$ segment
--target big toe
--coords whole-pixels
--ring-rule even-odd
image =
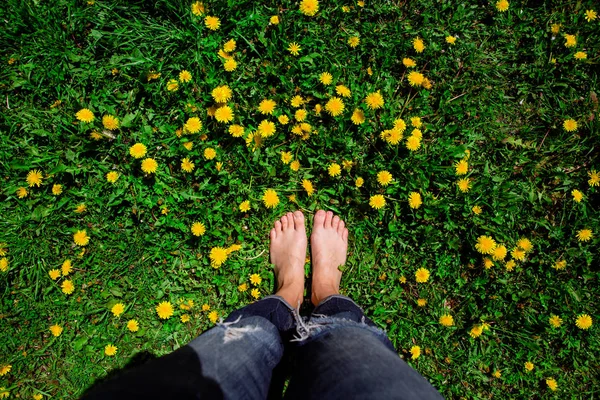
[[[293,213],[293,217],[294,225],[296,230],[305,230],[305,219],[303,213],[298,210]]]
[[[314,218],[314,226],[315,228],[319,227],[323,227],[326,217],[326,212],[323,210],[318,210]]]

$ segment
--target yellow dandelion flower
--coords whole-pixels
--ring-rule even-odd
[[[23,187],[21,187],[17,189],[16,193],[18,198],[21,199],[27,197],[28,193],[27,189]]]
[[[359,178],[356,178],[355,182],[355,186],[358,188],[362,187],[364,183],[364,179],[361,177],[357,177]]]
[[[147,158],[142,161],[141,166],[142,171],[147,174],[155,173],[156,172],[158,167],[158,163],[152,158]]]
[[[560,327],[563,321],[559,316],[552,314],[549,319],[549,323],[553,328],[557,328]]]
[[[125,306],[121,303],[116,303],[111,309],[112,314],[117,317],[121,315],[124,311],[125,310]]]
[[[526,252],[531,252],[529,251],[533,250],[533,245],[531,241],[527,238],[520,238],[517,242],[517,247],[518,247]]]
[[[160,319],[166,319],[170,318],[173,314],[174,312],[173,305],[169,302],[164,301],[166,302],[161,302],[157,305],[155,309],[157,314]]]
[[[56,324],[51,326],[50,326],[49,330],[54,337],[56,337],[60,336],[63,331],[63,329],[60,325]]]
[[[307,116],[307,111],[303,109],[300,109],[295,112],[295,119],[299,122],[301,122],[305,120]]]
[[[225,43],[223,47],[223,50],[228,53],[235,51],[236,47],[236,41],[233,39],[231,39]]]
[[[305,178],[302,182],[302,185],[304,189],[309,197],[313,195],[314,191],[313,183],[306,179]]]
[[[477,205],[476,205],[472,207],[472,212],[477,215],[480,215],[482,212],[483,211],[481,206]]]
[[[119,119],[111,115],[104,115],[102,119],[102,121],[104,128],[110,130],[114,130],[118,128],[119,126]]]
[[[211,266],[216,269],[220,267],[227,259],[228,258],[228,254],[227,249],[226,249],[222,247],[213,247],[210,252],[209,257],[211,261]]]
[[[411,192],[409,196],[408,201],[410,208],[414,209],[418,209],[422,204],[422,198],[419,192]]]
[[[298,171],[300,168],[300,162],[297,160],[295,160],[290,163],[290,169],[293,171]]]
[[[377,180],[380,185],[385,186],[389,185],[392,181],[393,177],[391,173],[385,170],[384,170],[377,173]]]
[[[187,133],[194,134],[198,132],[202,129],[202,124],[201,120],[197,117],[190,117],[184,125],[184,129]]]
[[[183,83],[186,83],[192,80],[192,75],[189,71],[185,70],[182,70],[179,74],[179,81]]]
[[[555,24],[557,23],[553,24],[552,24],[551,28],[551,32],[554,34],[558,34],[560,30],[561,26],[561,24]]]
[[[402,62],[405,67],[410,68],[414,67],[416,66],[416,62],[413,59],[409,58],[403,58]]]
[[[262,199],[266,208],[273,208],[277,206],[279,203],[279,198],[276,191],[272,189],[266,189],[263,194]]]
[[[465,175],[469,172],[468,171],[469,166],[467,161],[463,159],[463,160],[458,161],[455,165],[455,174],[458,175]]]
[[[582,60],[587,59],[587,53],[586,53],[582,51],[579,51],[574,54],[574,58],[578,60]]]
[[[80,110],[75,115],[78,120],[84,122],[89,123],[94,121],[95,117],[92,111],[86,108],[84,108]]]
[[[211,93],[212,96],[216,103],[225,103],[231,99],[232,95],[232,91],[227,85],[223,85],[215,88]]]
[[[482,335],[483,331],[483,327],[480,325],[477,325],[473,326],[469,333],[469,335],[473,338],[477,338]]]
[[[81,203],[75,208],[75,212],[78,213],[82,213],[86,211],[87,210],[87,206],[85,204]]]
[[[319,4],[318,0],[302,0],[300,3],[299,8],[301,12],[305,15],[309,16],[313,16],[317,13],[319,8]]]
[[[411,359],[418,359],[421,354],[421,350],[420,346],[412,346],[410,350],[411,355]]]
[[[188,157],[181,159],[181,169],[185,172],[190,173],[194,171],[195,165]]]
[[[428,280],[430,276],[430,271],[425,268],[419,268],[415,273],[416,282],[421,283],[426,283]]]
[[[370,197],[369,204],[371,207],[378,210],[382,208],[386,205],[386,201],[383,195],[374,195]]]
[[[553,391],[556,391],[558,387],[557,381],[553,378],[547,378],[546,381],[546,383],[549,389]]]
[[[238,64],[233,58],[229,58],[223,62],[223,67],[226,72],[231,72],[237,69]]]
[[[506,270],[510,272],[511,271],[513,270],[516,265],[516,262],[514,260],[510,260],[506,262],[505,265]]]
[[[73,236],[74,243],[79,246],[85,246],[90,243],[89,242],[90,238],[88,236],[86,232],[86,230],[78,230]]]
[[[417,304],[419,307],[423,307],[426,306],[427,302],[427,300],[422,298],[420,298],[417,300]],[[384,278],[383,280],[385,280]],[[384,274],[385,276],[385,273]]]
[[[449,314],[445,314],[445,315],[440,316],[439,321],[440,324],[446,327],[449,327],[454,325],[454,320],[453,316]]]
[[[110,171],[110,172],[106,174],[106,180],[110,183],[116,183],[119,177],[119,173],[115,171]]]
[[[421,144],[421,140],[419,137],[415,136],[411,136],[407,138],[406,144],[406,148],[411,151],[416,151],[420,148]]]
[[[130,147],[129,152],[131,156],[137,159],[141,158],[145,156],[147,152],[147,149],[145,145],[141,143],[137,143]]]
[[[408,75],[407,78],[411,86],[419,86],[423,83],[424,77],[425,79],[424,75],[420,73],[415,71],[411,71]]]
[[[290,163],[292,161],[293,157],[292,153],[290,152],[281,152],[281,161],[286,165]]]
[[[333,163],[329,165],[328,169],[328,173],[331,177],[335,177],[340,175],[341,173],[341,169],[340,165],[336,163]]]
[[[417,53],[422,53],[426,47],[424,44],[424,42],[421,38],[417,37],[418,38],[413,39],[413,47]]]
[[[61,271],[63,276],[67,276],[68,275],[72,272],[73,268],[72,269],[72,264],[71,260],[68,259],[64,261],[61,267]]]
[[[589,329],[592,325],[593,324],[593,320],[591,316],[587,314],[580,314],[576,319],[576,326],[580,329],[585,330]]]
[[[370,93],[369,93],[364,100],[368,107],[373,110],[381,108],[384,104],[384,100],[382,95],[381,95],[379,91],[376,92]]]
[[[511,257],[516,260],[520,261],[524,261],[525,259],[526,253],[523,249],[516,247],[511,251]]]
[[[365,121],[365,115],[363,111],[359,109],[355,109],[351,117],[351,119],[352,123],[356,125],[360,125],[364,123]]]
[[[565,41],[565,47],[569,48],[572,47],[576,46],[577,42],[576,37],[575,35],[566,34],[564,35]]]
[[[191,9],[193,14],[197,16],[202,16],[206,11],[204,4],[201,2],[197,1],[191,5]]]
[[[336,97],[331,97],[328,101],[325,106],[325,110],[331,115],[335,117],[341,114],[344,110],[345,106],[343,102],[340,98]]]
[[[357,36],[353,36],[349,38],[347,42],[350,47],[353,48],[357,47],[358,46],[360,42],[360,38]]]
[[[590,9],[585,11],[585,18],[587,22],[591,22],[597,19],[597,14],[595,10]]]
[[[170,79],[167,83],[167,90],[173,92],[178,90],[179,89],[179,85],[176,79]]]
[[[287,125],[289,122],[289,117],[286,115],[280,115],[278,118],[279,123],[283,125]]]
[[[259,133],[261,137],[266,138],[273,136],[276,132],[276,127],[274,123],[270,121],[266,120],[262,120],[258,127],[258,133]]]
[[[214,31],[219,29],[221,23],[219,18],[214,16],[206,16],[204,20],[205,26],[209,29]]]
[[[11,370],[12,369],[12,365],[6,364],[1,366],[0,367],[0,376],[4,376],[8,374]]]
[[[589,178],[588,182],[589,186],[595,187],[596,186],[600,186],[600,173],[595,170],[592,170],[588,172],[588,175]]]
[[[499,0],[496,4],[496,8],[498,11],[503,12],[507,11],[509,7],[509,2],[506,0]]]
[[[54,184],[52,188],[52,194],[56,196],[60,195],[63,191],[63,188],[61,184]]]
[[[190,229],[192,234],[197,237],[203,236],[206,231],[205,225],[201,222],[194,222],[191,227]]]
[[[114,356],[116,353],[118,349],[117,347],[111,344],[109,344],[105,346],[104,351],[105,355],[110,356]]]
[[[246,212],[250,210],[251,208],[250,202],[247,200],[246,200],[239,204],[239,210],[242,212]]]
[[[278,25],[280,21],[278,16],[274,15],[276,16],[271,16],[270,19],[270,23],[274,25]]]
[[[49,271],[49,275],[52,280],[54,280],[58,279],[61,275],[61,271],[57,269],[53,269]]]
[[[560,270],[565,269],[567,264],[566,260],[559,260],[555,262],[552,267],[553,268],[557,270]]]
[[[493,249],[492,256],[495,261],[503,261],[506,257],[508,253],[506,246],[502,245],[498,245]]]
[[[575,120],[571,119],[566,119],[563,124],[564,129],[568,132],[572,132],[577,130],[578,128],[578,124]]]
[[[445,39],[448,44],[453,45],[454,45],[457,39],[457,37],[450,35],[445,38]]]
[[[211,160],[215,158],[217,154],[215,149],[209,147],[204,150],[203,155],[206,160]]]
[[[590,240],[593,236],[593,231],[590,229],[585,228],[587,229],[582,229],[577,232],[577,239],[582,242],[586,242]]]
[[[524,367],[527,372],[529,372],[533,370],[534,368],[534,364],[532,362],[528,361],[524,363]]]
[[[264,115],[272,115],[274,110],[276,106],[276,102],[273,100],[267,99],[263,99],[260,103],[258,107],[259,112],[263,114]]]
[[[332,75],[328,72],[322,72],[319,77],[319,81],[324,85],[329,85],[332,83],[333,79]]]
[[[471,187],[471,179],[469,178],[461,178],[463,179],[459,179],[456,183],[460,191],[464,193],[469,191]]]
[[[64,280],[61,285],[61,288],[62,292],[68,295],[72,294],[74,292],[75,288],[75,287],[72,281],[70,280]]]
[[[234,115],[233,110],[228,105],[220,107],[215,111],[215,119],[219,122],[223,123],[227,123],[233,120]]]
[[[217,323],[216,322],[218,319],[218,315],[217,311],[214,310],[210,312],[208,316],[209,320],[213,323]]]
[[[496,247],[497,246],[495,241],[492,237],[483,235],[479,237],[478,238],[475,247],[478,252],[482,254],[488,254],[492,255]]]
[[[251,274],[250,277],[250,281],[253,285],[258,286],[262,282],[262,278],[257,274]]]
[[[289,45],[289,47],[287,49],[290,53],[291,54],[295,56],[298,56],[300,51],[301,51],[301,47],[295,42],[291,42]]]
[[[35,186],[39,187],[41,185],[43,177],[42,173],[39,170],[36,169],[29,171],[27,175],[26,180],[30,188],[31,187]]]
[[[139,324],[137,320],[133,319],[131,320],[129,320],[126,325],[127,329],[131,332],[137,332],[139,329]]]

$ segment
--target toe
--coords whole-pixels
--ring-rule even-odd
[[[332,228],[336,231],[337,231],[340,221],[340,219],[337,215],[333,217],[332,222]]]
[[[296,231],[297,230],[301,230],[305,229],[305,222],[303,213],[298,210],[293,213],[293,218]]]
[[[344,229],[342,236],[342,239],[346,242],[347,242],[348,236],[348,229]]]
[[[327,211],[324,223],[325,228],[330,228],[331,226],[332,221],[333,217],[333,212],[329,211]]]
[[[288,218],[287,214],[281,217],[282,230],[286,230],[288,227]]]
[[[343,236],[343,232],[345,228],[345,224],[343,220],[341,220],[339,221],[338,230],[338,234],[341,236]]]
[[[323,227],[324,225],[325,220],[326,216],[326,212],[323,210],[318,210],[314,218],[314,227]]]
[[[275,240],[277,236],[275,228],[272,228],[270,232],[270,239],[271,241]]]
[[[280,221],[278,219],[276,222],[275,220],[274,228],[276,231],[276,233],[278,233],[282,231],[282,225]]]

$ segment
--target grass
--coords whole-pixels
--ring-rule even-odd
[[[0,116],[0,243],[5,243],[7,271],[0,273],[0,364],[13,366],[0,383],[13,396],[76,397],[96,379],[121,366],[141,350],[161,355],[180,347],[213,324],[200,305],[207,304],[221,316],[254,300],[250,293],[237,290],[254,273],[261,275],[260,296],[270,293],[274,280],[268,257],[268,231],[274,219],[297,208],[310,215],[320,207],[342,215],[351,231],[349,255],[342,284],[344,293],[357,300],[376,323],[387,330],[400,355],[425,376],[448,398],[596,398],[600,358],[598,256],[598,187],[588,185],[590,171],[600,170],[597,90],[598,84],[599,19],[588,23],[583,17],[594,1],[512,2],[506,13],[487,2],[367,2],[363,8],[352,2],[321,2],[316,17],[303,16],[294,2],[207,2],[208,14],[221,18],[220,30],[209,31],[187,2],[155,1],[73,1],[42,2],[9,0],[1,6],[0,48],[2,105]],[[207,115],[213,88],[227,83],[234,92],[229,104],[247,137],[265,117],[277,123],[275,136],[247,142],[229,135],[226,125]],[[481,235],[489,235],[509,249],[507,258],[486,269],[475,245]],[[302,95],[313,132],[305,140],[291,132],[295,110],[289,103],[293,96]],[[334,84],[345,84],[352,92],[340,117],[313,110],[334,94]],[[159,164],[156,174],[144,174],[128,149],[139,141]],[[287,127],[259,114],[256,107],[265,97],[277,101],[276,115],[287,114],[292,120]],[[400,144],[391,146],[378,136],[400,117],[409,125]],[[403,58],[412,57],[432,88],[409,86]],[[467,156],[472,188],[464,194],[457,189],[454,164]],[[405,146],[412,116],[423,121],[421,147],[412,153]],[[509,272],[505,266],[520,238],[529,238],[534,248]],[[229,39],[235,39],[237,70],[226,72],[218,52]],[[218,270],[210,267],[210,249],[242,244]],[[89,136],[94,131],[102,132],[101,116],[110,114],[120,119],[120,127],[97,141]],[[177,132],[194,115],[205,125],[200,133],[178,137]],[[72,259],[74,272],[53,282],[47,273]],[[164,300],[175,305],[175,315],[165,321],[158,318],[154,308]],[[362,99],[379,90],[386,104],[379,110],[369,110]],[[167,83],[185,69],[194,77],[171,93]],[[355,164],[338,177],[328,176],[328,165],[348,160]],[[271,210],[260,199],[268,188],[275,189],[281,202]],[[28,187],[26,177],[34,168],[44,173],[41,187]],[[91,108],[97,119],[90,124],[77,121],[75,114],[82,108]],[[281,151],[289,151],[302,167],[296,172],[281,161]],[[90,237],[89,246],[75,246],[72,234],[84,228]],[[574,319],[588,313],[595,321],[589,330],[577,329]],[[379,211],[369,207],[369,197],[383,193],[388,203]],[[395,180],[385,188],[377,183],[376,173],[388,169]],[[349,120],[355,107],[365,110],[366,122],[356,126]],[[420,192],[424,204],[416,210],[407,205],[410,192]],[[196,238],[189,230],[194,221],[204,222],[207,234]],[[593,230],[592,240],[579,243],[575,234],[584,227]],[[415,272],[421,267],[431,271],[428,283],[416,283]],[[179,163],[187,156],[196,164],[193,173],[183,173]],[[61,281],[72,279],[76,289],[70,296],[61,292]],[[334,76],[332,86],[319,84],[319,75],[327,70]],[[579,123],[576,132],[566,132],[562,123],[570,117]],[[483,322],[491,327],[475,339],[468,333]],[[412,42],[418,36],[425,40],[425,52],[416,54]],[[441,326],[438,317],[447,313],[454,317],[454,327]],[[136,318],[141,327],[135,334],[125,329],[126,321]],[[577,46],[566,49],[563,34],[576,34]],[[127,307],[118,319],[109,310],[119,301]],[[300,184],[308,178],[317,190],[309,197]],[[217,158],[205,161],[202,153],[208,146],[217,150]],[[296,58],[285,49],[294,41],[303,48]],[[564,319],[557,329],[548,324],[552,313]],[[113,358],[103,354],[108,343],[119,347]],[[48,328],[56,323],[65,329],[54,338]],[[409,351],[416,344],[423,354],[413,361]],[[121,175],[115,184],[106,181],[109,170]],[[346,44],[350,36],[361,37],[356,49]],[[191,311],[180,310],[179,303],[194,300]],[[252,202],[250,212],[238,211],[243,200]],[[584,200],[575,203],[571,191],[581,190]],[[61,195],[52,195],[53,184],[64,185]],[[555,378],[558,390],[549,390],[546,379]],[[585,61],[573,58],[577,50],[588,53]],[[552,268],[559,259],[567,262],[565,269]],[[445,42],[447,35],[458,36],[454,46]],[[17,197],[19,187],[27,187],[27,197]],[[523,368],[527,360],[536,365],[530,373]],[[551,24],[561,24],[559,34],[551,33]],[[272,15],[279,15],[279,25],[268,23]],[[357,177],[365,178],[364,187],[355,187]],[[180,322],[182,313],[190,314],[191,322]],[[84,213],[73,212],[79,204],[87,205]],[[148,81],[151,70],[161,75]]]

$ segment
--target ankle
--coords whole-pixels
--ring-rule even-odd
[[[288,284],[290,285],[283,285],[277,290],[276,295],[281,297],[294,308],[298,307],[302,303],[304,295],[304,290],[303,286]]]
[[[335,285],[331,284],[327,285],[321,284],[313,284],[312,291],[311,299],[312,303],[316,306],[323,300],[328,297],[334,295],[339,294],[339,287]]]

